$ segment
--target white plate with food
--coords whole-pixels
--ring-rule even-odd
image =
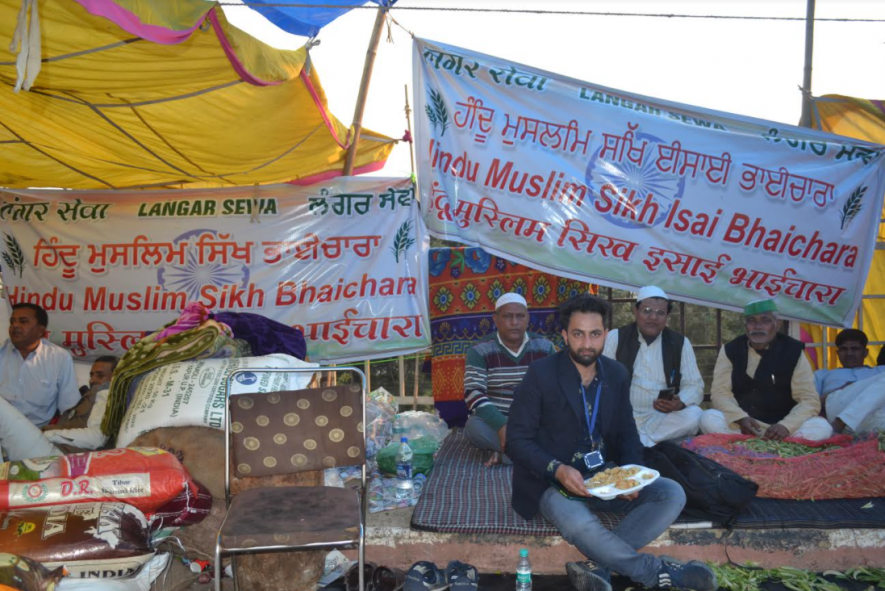
[[[658,471],[638,465],[631,464],[608,469],[597,473],[585,481],[585,485],[590,494],[603,500],[610,500],[622,495],[630,494],[643,488],[658,479],[660,475]]]

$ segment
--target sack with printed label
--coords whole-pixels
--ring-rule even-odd
[[[0,514],[0,547],[19,556],[40,562],[48,568],[64,567],[70,577],[77,579],[92,578],[117,578],[133,576],[154,556],[147,518],[136,508],[123,503],[77,503],[77,504],[13,510]]]
[[[287,369],[317,367],[316,363],[309,363],[285,354],[273,354],[268,356],[221,359],[209,359],[174,363],[160,367],[139,378],[129,393],[131,399],[115,442],[119,448],[127,446],[140,435],[160,427],[204,426],[219,429],[224,429],[227,379],[230,373],[239,369],[265,369],[272,368]],[[256,373],[239,374],[232,385],[233,393],[249,393],[305,389],[312,378],[312,373]]]
[[[136,507],[148,516],[174,499],[189,487],[198,490],[188,473],[174,455],[158,448],[127,448],[7,462],[0,465],[0,511],[15,509],[99,501],[120,501]]]

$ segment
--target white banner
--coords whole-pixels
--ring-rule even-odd
[[[850,325],[860,300],[874,249],[885,187],[885,148],[840,136],[629,94],[436,42],[415,40],[413,57],[419,187],[429,230],[438,237],[479,246],[492,253],[556,274],[629,290],[656,283],[678,299],[735,310],[754,300],[775,298],[783,317],[831,325]]]
[[[199,300],[213,311],[254,312],[303,330],[312,362],[341,362],[393,356],[427,348],[430,343],[427,297],[427,236],[409,179],[350,177],[305,187],[279,185],[251,188],[162,191],[4,191],[0,205],[0,229],[4,236],[0,254],[5,290],[11,302],[34,302],[49,311],[51,340],[83,358],[123,353],[139,338],[174,319],[188,301]]]

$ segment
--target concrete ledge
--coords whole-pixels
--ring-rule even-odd
[[[698,559],[721,563],[731,560],[741,564],[750,560],[766,567],[792,566],[816,571],[837,570],[866,565],[885,566],[885,530],[871,529],[845,529],[831,530],[809,529],[747,530],[699,529],[670,529],[651,544],[646,550],[656,554],[666,554],[682,560]],[[583,558],[579,552],[560,537],[508,536],[429,533],[411,530],[409,526],[412,510],[400,510],[370,515],[367,533],[367,558],[378,563],[406,569],[418,560],[428,560],[442,566],[455,559],[468,562],[483,572],[514,572],[520,548],[529,548],[534,571],[541,574],[562,574],[564,562]]]

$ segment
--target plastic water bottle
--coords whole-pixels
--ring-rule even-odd
[[[426,481],[426,476],[423,474],[417,474],[413,476],[413,481],[414,493],[416,497],[419,497]]]
[[[400,441],[403,436],[405,436],[405,431],[401,415],[397,414],[394,418],[392,430],[392,436],[391,441]]]
[[[517,575],[516,580],[516,591],[532,591],[532,582],[531,578],[532,574],[532,568],[528,556],[528,549],[520,549],[520,556],[516,571]]]
[[[412,464],[413,452],[409,446],[407,437],[401,437],[401,442],[396,457],[397,472],[396,493],[396,499],[401,500],[411,498],[414,487],[412,476]]]

